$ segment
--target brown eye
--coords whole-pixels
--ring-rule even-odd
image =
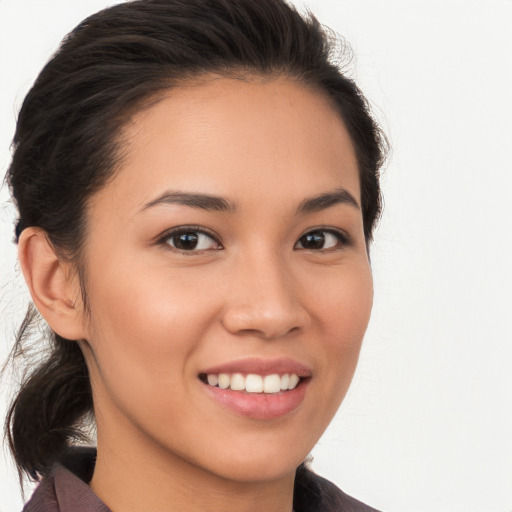
[[[196,230],[179,230],[181,231],[176,231],[167,235],[165,239],[165,243],[178,250],[183,251],[202,251],[216,249],[220,249],[220,244],[209,235],[203,232]]]
[[[295,247],[299,249],[314,250],[322,250],[333,249],[339,246],[346,245],[346,240],[340,233],[324,230],[315,230],[307,233],[300,238],[299,239]]]

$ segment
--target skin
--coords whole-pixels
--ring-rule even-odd
[[[347,391],[354,372],[372,304],[372,280],[363,231],[357,163],[349,135],[326,96],[284,78],[239,80],[224,78],[211,78],[172,90],[148,108],[134,115],[124,131],[124,157],[115,178],[91,199],[87,215],[87,237],[83,256],[89,312],[82,307],[76,274],[57,258],[42,232],[29,227],[20,239],[20,260],[36,303],[56,333],[79,340],[90,371],[98,435],[98,461],[90,486],[113,511],[148,511],[291,511],[295,469],[309,453],[333,417]],[[299,407],[282,418],[264,420],[245,417],[212,400],[198,376],[203,369],[248,357],[264,358],[289,357],[312,369],[306,395]],[[155,200],[168,191],[223,197],[232,208],[224,212]],[[179,225],[209,230],[201,239],[202,251],[183,251],[171,246],[177,239],[162,236]],[[307,199],[342,189],[352,195],[357,204],[344,201],[313,211],[296,212]],[[302,245],[303,234],[321,230],[326,238],[325,247],[310,249]],[[343,233],[342,240],[331,234],[335,229]]]

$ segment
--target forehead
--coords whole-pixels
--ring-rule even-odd
[[[359,181],[356,157],[349,135],[339,115],[329,99],[320,92],[285,78],[244,80],[218,77],[170,89],[147,108],[135,114],[125,128],[123,135],[123,158],[116,176],[99,195],[121,198],[128,209],[136,210],[167,189],[191,191],[229,197],[256,198],[283,201],[283,193],[293,201],[300,202],[307,187],[309,196],[342,186],[359,199]]]

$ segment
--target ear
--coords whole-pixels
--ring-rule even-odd
[[[85,338],[84,317],[78,278],[70,263],[59,258],[45,231],[39,228],[29,227],[21,233],[18,244],[18,255],[22,271],[35,305],[54,332],[66,339],[77,340]]]

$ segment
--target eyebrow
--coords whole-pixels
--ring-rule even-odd
[[[155,199],[144,205],[142,211],[160,204],[177,204],[208,211],[227,212],[232,212],[236,210],[234,204],[221,197],[198,193],[188,193],[167,191]]]
[[[298,214],[318,212],[338,204],[347,204],[357,209],[361,209],[357,201],[351,193],[345,189],[341,188],[333,191],[322,194],[303,200],[297,209]]]
[[[191,193],[167,191],[143,206],[142,211],[161,204],[177,204],[208,211],[225,212],[233,212],[237,209],[233,203],[222,197],[198,193]],[[330,192],[325,193],[306,199],[300,203],[297,209],[297,214],[311,213],[320,211],[331,207],[337,204],[347,204],[357,209],[361,208],[352,194],[345,189],[341,188]]]

